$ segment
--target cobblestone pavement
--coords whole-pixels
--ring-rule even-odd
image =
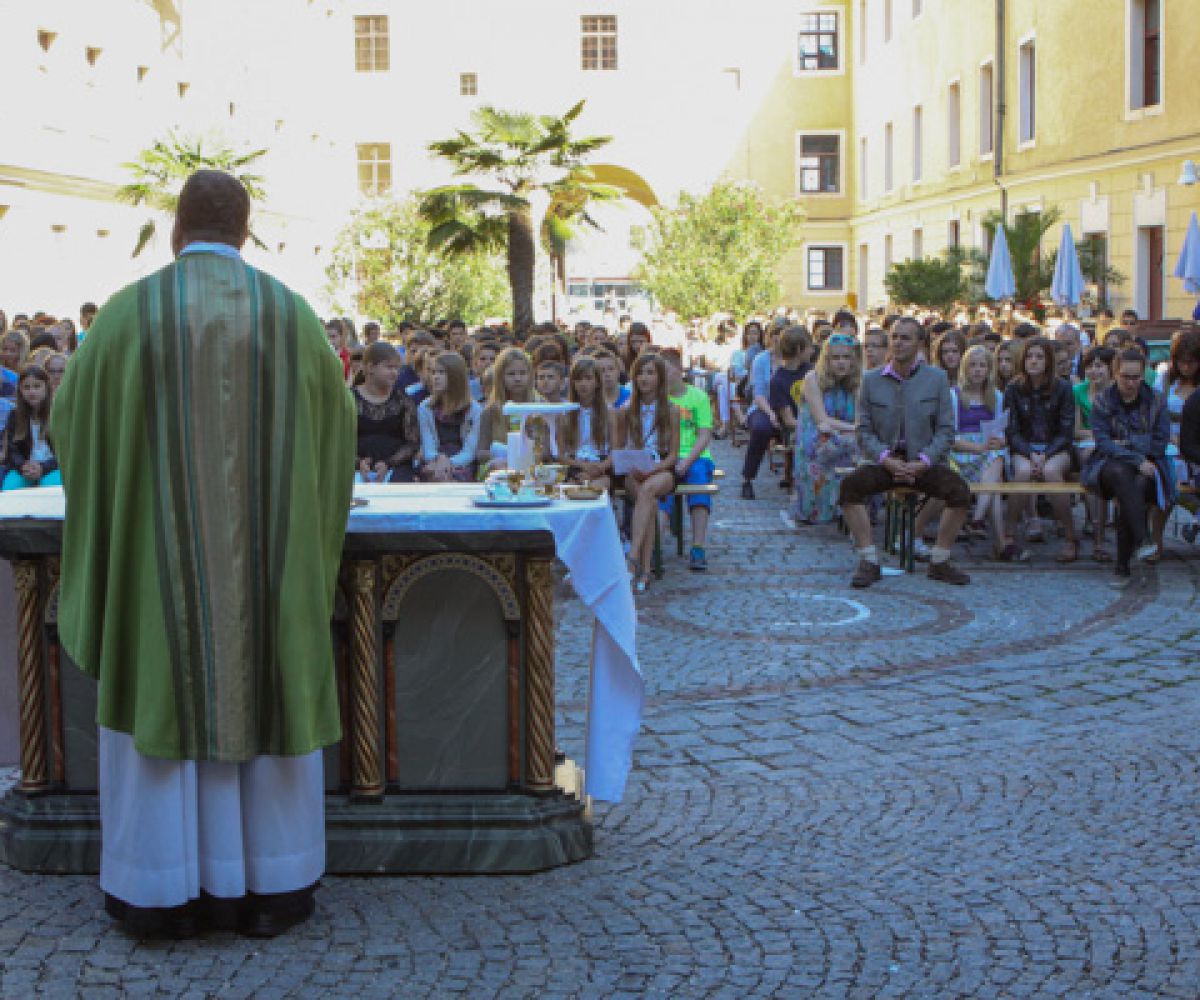
[[[1041,545],[1027,568],[963,556],[974,584],[954,589],[917,575],[889,577],[865,593],[848,589],[852,552],[832,527],[786,532],[778,518],[783,496],[763,470],[757,502],[736,499],[741,455],[722,445],[717,459],[730,473],[719,499],[707,577],[691,573],[671,556],[667,578],[642,599],[640,643],[649,701],[626,802],[596,808],[596,859],[564,869],[522,878],[327,879],[314,920],[282,939],[261,944],[226,935],[177,944],[136,944],[109,926],[92,878],[36,877],[0,869],[0,995],[110,997],[716,997],[1197,997],[1200,993],[1200,860],[1197,856],[1200,558],[1180,541],[1124,595],[1107,589],[1107,570],[1085,560],[1064,568]],[[587,623],[575,601],[561,601],[560,742],[573,757],[581,751]]]

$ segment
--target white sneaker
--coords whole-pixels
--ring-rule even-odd
[[[917,561],[924,562],[928,562],[931,558],[932,553],[931,548],[922,538],[916,538],[913,544],[914,556]]]
[[[1136,562],[1142,562],[1156,555],[1158,550],[1157,545],[1151,541],[1143,545],[1134,552],[1133,559]]]
[[[785,510],[780,510],[779,513],[780,519],[788,530],[797,530],[797,523],[795,519],[791,517],[789,513]]]

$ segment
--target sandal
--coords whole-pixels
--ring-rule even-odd
[[[633,592],[637,595],[642,595],[646,593],[649,585],[649,575],[639,575],[633,582]]]
[[[1069,539],[1064,542],[1063,546],[1055,556],[1055,561],[1061,564],[1072,563],[1078,560],[1079,556],[1079,544],[1077,540]]]

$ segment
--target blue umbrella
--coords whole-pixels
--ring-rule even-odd
[[[996,300],[1016,297],[1016,284],[1010,254],[1003,225],[998,224],[995,229],[992,251],[985,286],[985,292],[989,298]]]
[[[1183,280],[1185,292],[1200,296],[1200,224],[1197,219],[1197,214],[1193,211],[1178,262],[1173,275]]]
[[[1081,300],[1085,288],[1084,281],[1070,224],[1065,224],[1063,230],[1050,291],[1052,300],[1060,306],[1077,306]]]

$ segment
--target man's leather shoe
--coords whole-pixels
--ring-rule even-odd
[[[861,559],[851,581],[852,587],[859,589],[867,588],[881,579],[882,575],[880,565],[865,559]]]
[[[970,581],[969,575],[955,566],[949,559],[938,563],[930,562],[927,574],[929,579],[956,585],[967,585]]]
[[[179,906],[167,908],[136,906],[105,892],[105,910],[121,927],[130,936],[141,939],[170,939],[181,940],[197,936],[201,930],[197,901],[193,900]]]
[[[248,894],[238,929],[242,935],[257,938],[273,938],[308,919],[315,910],[315,885],[292,892],[276,894]]]

